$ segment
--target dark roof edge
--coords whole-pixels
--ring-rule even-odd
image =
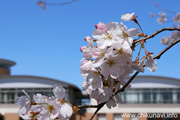
[[[148,77],[153,78],[161,78],[170,80],[179,81],[180,81],[180,79],[171,77],[161,76],[155,75],[157,76],[151,75],[141,75],[134,77],[137,78],[150,78]],[[131,78],[133,76],[129,76],[126,78]]]
[[[39,76],[27,75],[0,75],[0,79],[3,78],[8,78],[6,77],[12,78],[10,77],[15,78],[13,77],[18,78],[26,77],[31,78],[35,78],[39,79],[48,80],[56,82],[60,82],[64,84],[67,84],[72,87],[80,90],[81,89],[77,87],[77,86],[70,83],[59,80],[51,78]]]

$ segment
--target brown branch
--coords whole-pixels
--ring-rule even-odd
[[[108,101],[104,102],[98,105],[98,107],[92,116],[89,120],[92,120],[97,113],[107,102]],[[108,100],[109,101],[111,98]]]
[[[180,42],[180,38],[179,40],[173,42],[167,47],[155,56],[152,58],[156,59],[160,59],[161,56],[168,50],[179,42]]]
[[[161,56],[172,47],[178,43],[179,41],[180,43],[180,39],[178,40],[173,42],[167,47],[159,53],[152,58],[155,59],[160,59]],[[115,94],[116,95],[120,92],[124,92],[124,91],[127,87],[134,79],[139,73],[137,70],[135,74],[134,72],[134,74],[123,87],[118,90]],[[90,119],[91,120],[92,120],[99,110],[113,97],[115,96],[112,96],[109,100],[96,106],[95,104],[95,106],[93,105],[92,107],[87,105],[86,107],[90,108],[97,108],[93,115]],[[81,107],[84,108],[85,108],[85,107]],[[145,65],[144,66],[145,68]]]
[[[124,86],[117,91],[116,91],[115,95],[116,95],[120,92],[124,92],[124,91],[127,87],[132,81],[139,73],[137,70],[136,72],[128,81]]]
[[[144,41],[148,39],[152,38],[158,34],[164,31],[172,31],[176,30],[180,31],[180,28],[163,28],[150,35],[142,39],[134,40],[133,43],[138,43],[136,42]]]
[[[76,106],[81,109],[84,108],[97,108],[99,106],[97,105],[78,105],[80,106]]]

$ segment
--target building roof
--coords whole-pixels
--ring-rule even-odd
[[[180,88],[180,79],[170,78],[170,77],[154,76],[138,76],[132,81],[131,86],[133,88]],[[129,80],[130,77],[129,77],[125,80]]]
[[[12,61],[4,59],[0,59],[0,65],[2,65],[10,67],[16,64],[14,61]]]
[[[1,76],[0,77],[0,88],[51,88],[55,86],[56,85],[60,84],[65,87],[71,87],[76,89],[80,89],[78,87],[72,84],[65,82],[53,79],[43,77],[33,76],[13,76],[7,75],[3,75]]]

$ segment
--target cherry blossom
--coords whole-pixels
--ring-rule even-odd
[[[174,22],[180,23],[180,13],[177,13],[174,19]]]
[[[114,42],[115,43],[120,40],[121,40],[119,36],[118,35],[120,34],[120,30],[117,22],[110,22],[106,24],[106,31],[101,32],[103,31],[102,30],[96,29],[93,31],[93,35],[92,35],[96,40],[97,38],[97,42],[98,48],[102,48],[101,49],[111,46]]]
[[[165,22],[167,21],[166,14],[164,13],[160,13],[159,12],[160,18],[157,19],[157,21],[160,25]]]
[[[55,96],[50,97],[40,94],[39,93],[33,96],[33,99],[31,99],[29,95],[24,91],[23,91],[26,96],[23,96],[16,98],[16,104],[21,106],[21,107],[19,111],[19,116],[24,119],[29,119],[46,120],[52,120],[56,119],[65,120],[69,120],[73,113],[73,107],[69,102],[65,101],[65,97],[66,93],[65,89],[60,85],[58,85],[54,87],[53,92]]]
[[[121,16],[121,20],[126,21],[135,20],[136,18],[134,11],[133,13],[129,14],[124,14]]]
[[[143,67],[145,59],[146,61],[146,56],[143,56],[140,61],[139,63],[139,57],[133,62],[132,67],[139,72],[144,72],[144,67]]]
[[[161,39],[161,43],[164,45],[168,45],[171,41],[171,39],[165,36],[165,37]]]

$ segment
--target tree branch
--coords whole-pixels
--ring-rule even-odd
[[[124,86],[117,91],[116,91],[115,95],[116,95],[120,92],[124,92],[124,91],[127,87],[132,81],[139,73],[137,70],[136,72],[128,81]]]
[[[173,42],[167,47],[155,56],[152,58],[156,59],[160,59],[161,56],[168,50],[179,42],[180,42],[180,38],[179,40]]]
[[[81,109],[84,108],[97,108],[99,106],[97,105],[78,105],[77,107]]]
[[[97,113],[107,102],[108,101],[104,102],[98,105],[98,107],[92,116],[89,120],[92,120]],[[108,100],[109,101],[111,98]]]
[[[109,100],[120,92],[124,92],[124,91],[127,87],[139,73],[137,70],[135,74],[134,72],[134,74],[128,81],[125,85],[116,92],[114,96],[113,96],[107,101],[98,105],[87,105],[83,106],[83,105],[78,108],[97,108],[93,115],[90,119],[91,120],[92,120],[97,113]],[[167,47],[159,53],[152,58],[154,59],[160,59],[161,56],[172,47],[178,43],[180,42],[180,38],[179,40],[173,42]],[[162,29],[153,34],[157,34],[160,33],[161,30],[161,32],[168,29]],[[173,30],[172,28],[171,30]],[[180,30],[179,28],[178,30]],[[145,68],[145,65],[144,66]]]
[[[150,35],[142,39],[134,40],[133,43],[138,43],[136,42],[144,41],[148,39],[152,38],[158,34],[164,31],[172,31],[176,30],[180,31],[180,28],[163,28]]]

